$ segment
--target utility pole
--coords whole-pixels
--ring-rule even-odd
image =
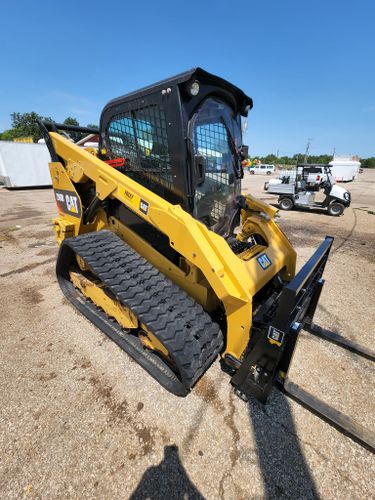
[[[336,151],[336,149],[334,146],[333,151],[333,159],[334,159]]]
[[[308,156],[309,150],[311,143],[312,139],[310,138],[308,138],[306,147],[304,159],[304,163],[307,163]]]
[[[279,148],[277,151],[276,157],[279,158]]]

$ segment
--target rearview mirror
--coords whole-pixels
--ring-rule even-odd
[[[243,160],[248,158],[249,148],[247,145],[242,145],[239,150],[240,155]]]

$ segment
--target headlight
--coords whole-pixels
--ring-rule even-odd
[[[196,96],[199,92],[200,88],[200,85],[198,81],[196,79],[191,85],[190,89],[190,93],[192,96]]]
[[[345,192],[344,195],[343,194],[345,200],[348,201],[350,198],[350,194],[349,192]]]

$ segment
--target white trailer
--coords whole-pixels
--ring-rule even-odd
[[[331,166],[331,170],[332,174],[337,182],[345,182],[354,181],[358,174],[361,164],[357,157],[345,157],[334,157],[332,161],[328,164]]]
[[[26,143],[18,142],[0,141],[0,179],[5,186],[9,188],[23,188],[28,187],[51,186],[51,180],[48,164],[50,161],[50,156],[47,148],[45,144]]]

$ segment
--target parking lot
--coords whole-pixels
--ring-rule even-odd
[[[141,368],[74,309],[64,298],[56,282],[54,267],[57,249],[50,221],[57,214],[52,189],[8,191],[0,188],[0,304],[0,490],[2,498],[186,498],[221,498],[230,499],[274,497],[370,498],[375,492],[374,455],[275,389],[266,407],[252,401],[247,404],[234,395],[227,376],[216,361],[187,398],[180,399],[166,392]],[[367,211],[375,211],[375,171],[364,171],[355,182],[345,185],[351,192],[353,201],[342,217],[336,218],[314,211],[281,212],[281,226],[297,250],[299,268],[327,234],[336,237],[325,273],[326,282],[315,319],[318,325],[372,349],[375,320],[375,216]],[[291,380],[371,430],[375,428],[374,370],[371,363],[303,332],[297,347],[290,374]],[[244,192],[268,198],[262,188],[266,177],[246,174],[243,185]]]

